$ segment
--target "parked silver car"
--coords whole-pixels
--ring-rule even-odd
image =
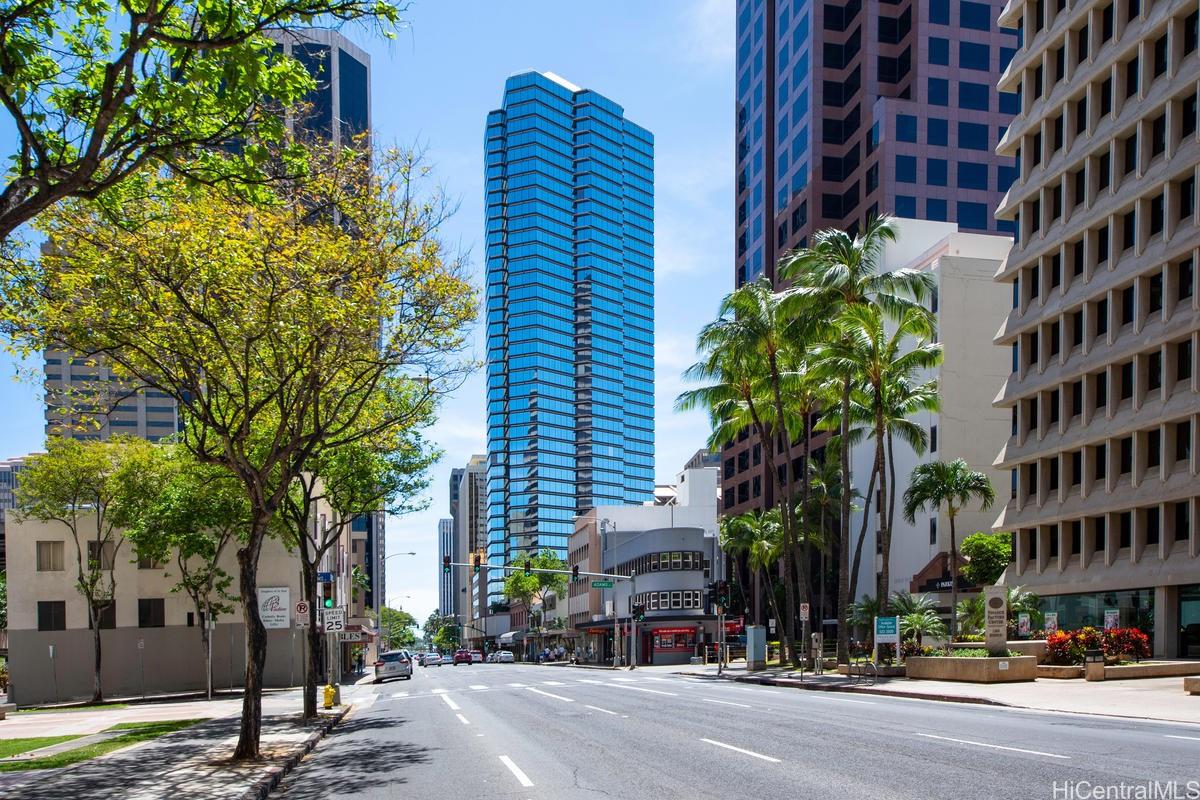
[[[406,652],[402,651],[383,652],[374,664],[375,672],[374,683],[378,684],[390,678],[397,678],[412,679],[412,660]]]

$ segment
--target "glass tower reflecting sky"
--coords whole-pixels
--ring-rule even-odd
[[[486,130],[488,510],[488,562],[500,566],[529,551],[553,549],[564,558],[575,515],[595,506],[643,503],[652,497],[654,474],[653,445],[653,138],[649,132],[626,119],[621,105],[550,73],[528,72],[508,78],[501,109],[489,113]],[[503,572],[489,572],[489,600],[501,600]]]

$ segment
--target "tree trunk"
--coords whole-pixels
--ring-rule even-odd
[[[840,458],[842,489],[840,516],[839,547],[838,634],[837,659],[839,663],[849,663],[849,631],[848,614],[850,602],[849,595],[849,574],[850,560],[849,555],[850,503],[851,487],[849,445],[851,376],[847,375],[843,380],[841,404],[841,437]]]
[[[201,636],[205,659],[206,687],[206,698],[211,701],[213,697],[213,680],[210,626],[211,622],[211,604],[206,602],[201,613]],[[196,611],[201,612],[200,607]]]
[[[887,433],[887,451],[886,455],[887,459],[890,484],[890,492],[888,500],[888,511],[887,522],[889,531],[889,535],[894,529],[894,519],[898,484],[896,480],[893,433],[889,430]]]
[[[786,590],[785,604],[787,615],[785,626],[789,636],[789,660],[794,666],[799,664],[799,654],[795,646],[795,629],[797,614],[796,602],[797,588],[796,584],[797,570],[795,550],[798,540],[792,493],[790,487],[793,476],[793,463],[791,457],[791,437],[786,429],[777,357],[776,351],[771,350],[768,357],[771,379],[776,424],[774,428],[784,437],[785,470],[780,480],[778,470],[774,470],[780,491],[775,499],[780,508],[783,532],[784,578]],[[772,430],[773,437],[777,431]]]
[[[879,591],[878,596],[881,613],[886,614],[890,605],[890,564],[891,532],[888,523],[888,485],[884,451],[886,440],[883,423],[882,406],[877,405],[875,416],[876,449],[875,466],[879,476],[880,494],[878,513],[880,524],[881,566],[879,578]]]
[[[257,593],[257,568],[262,545],[271,516],[260,512],[253,522],[247,544],[238,550],[240,596],[246,630],[246,664],[243,703],[238,741],[234,753],[234,760],[257,759],[260,755],[259,747],[262,716],[261,696],[263,687],[267,642],[266,631],[259,612]]]
[[[302,576],[304,583],[303,591],[308,604],[308,627],[305,632],[308,642],[308,657],[305,661],[303,712],[303,720],[314,719],[317,715],[317,675],[320,670],[321,648],[321,632],[317,622],[318,586],[316,564],[302,563]]]
[[[92,608],[92,619],[94,654],[94,673],[92,703],[103,703],[103,696],[101,676],[102,660],[102,645],[100,620],[101,612],[96,610],[94,604],[89,604]]]
[[[825,543],[821,550],[820,559],[818,623],[823,628],[824,620],[826,616],[826,598],[827,560],[826,523],[825,507],[821,506],[819,519],[821,540]]]
[[[809,603],[809,613],[807,619],[801,619],[801,635],[804,635],[804,623],[812,618],[812,606],[811,555],[812,543],[808,534],[811,529],[809,519],[811,495],[810,477],[811,455],[811,410],[806,407],[804,417],[804,469],[801,477],[802,487],[800,510],[801,516],[801,539],[798,557],[803,573],[797,577],[801,587],[801,603]],[[808,667],[813,668],[814,656],[809,648]],[[804,642],[801,646],[807,646],[809,642]]]
[[[954,640],[957,627],[957,611],[958,595],[957,580],[958,574],[956,552],[956,537],[955,516],[952,512],[949,517],[950,525],[950,556],[951,578],[951,596],[950,627],[948,639],[947,650],[951,650],[950,645]]]
[[[777,620],[782,621],[774,591],[774,586],[771,580],[767,569],[762,569],[761,573],[766,583],[768,599],[771,607],[774,611]],[[783,653],[781,648],[781,666],[783,662]],[[781,634],[782,632],[782,624],[781,626]]]
[[[876,473],[873,468],[865,497],[863,511],[863,520],[857,537],[850,576],[850,598],[852,603],[857,600],[857,585],[865,534],[869,521],[876,477]]]

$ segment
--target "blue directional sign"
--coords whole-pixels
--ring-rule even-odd
[[[318,572],[318,582],[323,583],[333,583],[333,572]]]

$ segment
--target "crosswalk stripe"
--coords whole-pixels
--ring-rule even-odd
[[[485,685],[470,685],[469,689],[470,688],[473,690],[483,690],[489,688]]]

